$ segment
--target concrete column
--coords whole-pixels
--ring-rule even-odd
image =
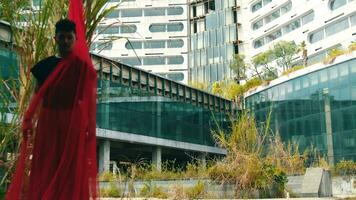
[[[109,171],[110,169],[110,141],[108,140],[104,140],[100,142],[99,151],[99,173],[101,173],[105,171]]]
[[[326,87],[323,91],[324,101],[325,123],[326,125],[327,148],[328,152],[327,152],[329,164],[330,166],[334,166],[334,159],[333,142],[332,127],[331,114],[330,99],[329,92],[327,88]]]
[[[161,171],[162,159],[162,151],[161,147],[156,147],[153,149],[152,156],[152,163],[155,167],[156,165],[157,170],[160,171]]]
[[[206,168],[206,159],[207,153],[203,153],[199,155],[199,161],[204,168]]]

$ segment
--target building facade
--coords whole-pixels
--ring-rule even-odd
[[[189,72],[190,80],[194,82],[200,82],[209,83],[226,78],[230,78],[232,76],[230,68],[231,63],[235,54],[239,53],[238,27],[239,27],[238,13],[240,8],[241,2],[238,0],[189,0],[189,17],[190,29],[189,33],[190,37],[189,56]]]
[[[243,38],[244,41],[243,52],[249,62],[255,56],[270,49],[275,43],[282,40],[287,41],[293,41],[298,45],[305,40],[308,57],[308,65],[314,64],[323,60],[331,49],[340,48],[347,48],[356,38],[356,1],[352,0],[254,0],[247,3],[242,10],[242,15],[245,16],[242,20]],[[296,55],[293,60],[294,64],[301,65],[302,61],[302,56],[300,52],[300,55]]]
[[[119,6],[104,19],[99,25],[94,36],[94,41],[91,47],[92,52],[102,55],[128,65],[141,68],[150,72],[158,74],[169,79],[186,83],[188,79],[188,47],[187,36],[188,32],[187,19],[187,0],[110,0],[107,6],[110,7],[119,4]]]
[[[301,152],[312,146],[316,148],[321,154],[327,157],[329,162],[333,164],[341,160],[356,160],[356,55],[355,50],[352,54],[346,55],[338,57],[333,64],[325,65],[321,63],[300,70],[272,81],[268,86],[262,86],[249,92],[246,96],[246,108],[253,113],[258,124],[265,123],[270,112],[272,112],[270,120],[270,126],[275,134],[279,134],[284,142],[298,142]]]

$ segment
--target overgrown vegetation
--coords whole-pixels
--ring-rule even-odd
[[[252,116],[245,113],[232,123],[231,133],[227,133],[221,130],[215,133],[214,136],[219,146],[227,150],[227,156],[222,160],[217,162],[209,171],[210,176],[216,181],[225,184],[231,184],[235,185],[235,193],[238,198],[265,197],[283,197],[284,187],[287,181],[286,174],[283,168],[276,165],[267,158],[275,156],[268,152],[266,148],[270,142],[275,139],[270,135],[268,122],[266,127],[262,130],[258,129]]]
[[[14,168],[17,154],[22,135],[20,131],[21,120],[29,102],[34,86],[30,71],[31,67],[40,60],[55,53],[55,46],[53,38],[54,34],[55,23],[61,18],[67,17],[68,5],[69,1],[65,0],[58,0],[54,1],[46,0],[42,0],[37,8],[32,7],[32,1],[24,0],[0,0],[0,19],[9,23],[11,28],[12,38],[11,43],[7,44],[8,48],[17,54],[18,62],[9,69],[18,72],[12,79],[4,79],[0,73],[0,92],[1,96],[0,101],[0,159],[4,164],[0,166],[1,170],[5,172],[0,183],[1,188],[5,187],[11,178]],[[109,0],[84,0],[85,16],[87,27],[86,38],[90,46],[94,31],[99,23],[105,16],[119,5],[114,6],[103,12],[103,9]],[[3,116],[10,116],[6,118]]]

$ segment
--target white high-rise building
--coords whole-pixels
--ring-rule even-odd
[[[188,29],[187,23],[188,21],[187,0],[110,0],[107,6],[110,7],[119,4],[119,6],[112,12],[100,23],[94,36],[95,40],[91,48],[92,52],[114,59],[126,64],[144,69],[176,81],[187,83],[188,79],[188,45],[187,41]]]
[[[294,41],[298,44],[305,40],[308,56],[308,65],[322,61],[331,49],[340,48],[347,48],[352,42],[356,40],[356,0],[258,0],[248,1],[246,0],[242,9],[242,33],[240,37],[244,41],[241,50],[249,62],[255,56],[266,51],[270,48],[277,42],[282,40],[287,41]],[[298,55],[294,58],[293,62],[297,63],[301,63],[302,55]]]

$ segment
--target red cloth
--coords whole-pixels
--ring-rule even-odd
[[[32,127],[30,136],[24,133],[24,139],[21,144],[19,160],[12,181],[5,198],[7,200],[79,200],[96,199],[98,195],[96,150],[96,136],[95,132],[96,122],[96,73],[89,55],[88,49],[85,39],[85,27],[83,17],[83,6],[81,0],[70,0],[69,18],[76,23],[77,37],[78,39],[71,54],[63,58],[39,90],[32,98],[23,122],[23,130]]]

